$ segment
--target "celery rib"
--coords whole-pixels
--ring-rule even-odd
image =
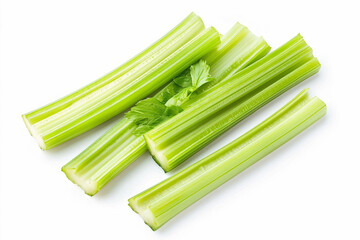
[[[213,51],[203,58],[211,67],[210,73],[215,80],[198,90],[199,94],[208,90],[220,82],[248,66],[252,63],[262,58],[270,51],[270,47],[262,37],[259,37],[254,34],[246,27],[238,23],[236,23],[224,37],[223,41],[219,45],[217,51]]]
[[[94,195],[109,181],[118,173],[146,151],[146,144],[143,136],[136,136],[136,126],[125,117],[117,124],[103,135],[100,139],[95,142],[79,155],[63,167],[62,170],[70,180],[78,185],[89,195]],[[211,67],[216,66],[212,72],[218,78],[215,78],[218,83],[238,70],[243,69],[251,63],[259,59],[271,49],[262,37],[257,37],[246,28],[237,22],[228,33],[224,35],[222,41],[217,48],[204,57]],[[175,83],[172,81],[155,95],[154,98],[162,101],[161,97],[168,89],[172,89]],[[206,91],[213,86],[205,85],[198,90]]]
[[[181,38],[181,37],[185,37],[184,41],[188,41],[204,29],[204,25],[200,17],[193,13],[189,14],[184,20],[168,33],[148,48],[121,66],[110,73],[81,89],[59,100],[39,109],[25,115],[27,120],[28,120],[29,124],[33,124],[48,117],[61,110],[64,109],[79,99],[109,83],[123,75],[132,69],[139,64],[153,56],[157,52],[169,45],[172,42]],[[185,36],[181,35],[188,29],[192,29],[193,30],[191,34]]]
[[[41,148],[45,150],[51,148],[87,131],[114,116],[129,107],[137,101],[153,92],[167,82],[169,78],[174,76],[208,52],[220,42],[218,34],[216,30],[212,28],[205,30],[201,19],[196,15],[192,13],[181,23],[156,43],[133,59],[111,73],[78,91],[66,97],[44,107],[22,116],[30,132],[37,140]]]
[[[251,130],[229,144],[217,151],[162,182],[129,199],[129,206],[142,217],[146,224],[150,226],[153,230],[157,229],[183,210],[239,173],[276,149],[307,128],[326,114],[326,105],[317,97],[309,97],[307,88],[300,93],[300,94],[278,111],[266,120]]]
[[[144,135],[149,150],[156,162],[163,168],[165,172],[170,171],[212,141],[218,136],[243,119],[291,87],[317,72],[320,68],[320,63],[312,56],[312,50],[305,42],[299,34],[283,46],[231,77],[232,78],[225,79],[221,85],[216,85],[208,90],[197,96],[199,99],[194,98],[185,103],[185,110],[172,118],[156,127]]]
[[[126,119],[123,119],[109,130],[100,138],[71,161],[62,167],[62,171],[65,173],[69,180],[78,185],[83,189],[85,193],[91,196],[95,194],[114,177],[136,159],[146,151],[146,145],[143,137],[137,137],[132,134],[132,130],[135,129],[135,125]]]

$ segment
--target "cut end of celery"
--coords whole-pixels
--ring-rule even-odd
[[[162,152],[162,151],[157,150],[155,146],[156,146],[154,142],[145,134],[144,137],[147,144],[148,149],[153,158],[158,165],[166,172],[170,171],[171,169],[169,165],[168,161],[166,157]]]
[[[83,189],[86,194],[90,196],[91,196],[95,195],[98,191],[98,186],[96,182],[91,180],[82,178],[78,176],[75,170],[76,169],[62,167],[62,170],[70,181],[77,185],[82,189]]]
[[[140,207],[133,199],[129,199],[129,205],[131,209],[135,212],[139,214],[146,224],[154,231],[158,229],[159,227],[155,222],[155,218],[153,214],[150,209],[146,208],[145,209]]]
[[[35,139],[42,150],[47,150],[44,140],[42,138],[35,127],[30,123],[25,114],[23,115],[22,116],[23,120],[27,128],[30,133]]]

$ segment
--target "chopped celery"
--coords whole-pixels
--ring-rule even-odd
[[[265,56],[270,50],[269,46],[262,37],[257,36],[251,32],[244,26],[238,23],[236,23],[227,34],[223,36],[222,41],[218,46],[217,51],[212,51],[203,58],[207,63],[211,65],[210,74],[214,79],[214,81],[200,89],[199,93],[207,90],[226,78],[231,76],[258,60]]]
[[[146,50],[117,69],[104,77],[70,95],[44,107],[22,116],[30,132],[38,142],[40,146],[43,150],[49,149],[87,131],[109,119],[128,108],[139,100],[147,96],[169,81],[173,77],[177,75],[214,48],[220,43],[220,38],[218,32],[212,27],[205,31],[201,18],[192,13],[181,23],[161,39]]]
[[[91,196],[97,193],[100,189],[120,172],[141,155],[145,152],[146,148],[145,142],[142,136],[135,136],[131,131],[137,128],[134,123],[124,118],[115,125],[96,141],[71,161],[61,168],[62,170],[71,181],[81,187],[85,193]]]
[[[157,229],[183,210],[259,160],[285,143],[311,125],[326,114],[326,105],[317,97],[309,97],[307,88],[286,105],[266,120],[248,132],[224,147],[162,182],[129,199],[129,206],[142,217],[146,224],[150,226],[153,230]]]
[[[139,102],[122,120],[107,132],[78,156],[64,166],[62,170],[70,180],[78,185],[89,195],[94,195],[109,181],[118,173],[146,151],[146,146],[144,138],[141,134],[146,132],[160,122],[165,121],[178,112],[180,106],[171,106],[170,113],[165,105],[168,100],[187,87],[184,79],[179,80],[180,76],[187,75],[183,73],[175,78],[152,98],[149,98]],[[210,66],[210,75],[214,76],[213,82],[221,83],[222,80],[245,67],[264,56],[270,49],[264,39],[253,34],[245,27],[237,23],[231,30],[222,37],[222,41],[216,49],[203,58]],[[198,90],[205,91],[211,88],[207,82],[191,94],[198,95]],[[193,65],[193,69],[197,69],[195,65],[201,64],[200,69],[208,69],[201,61]],[[161,105],[157,107],[153,105]]]
[[[155,160],[166,172],[171,170],[180,164],[228,129],[291,87],[314,74],[320,69],[320,65],[316,58],[313,57],[312,50],[306,43],[300,35],[297,36],[284,45],[243,70],[239,72],[230,78],[225,79],[222,83],[214,86],[188,101],[183,105],[184,111],[165,122],[152,129],[144,135],[149,150]]]

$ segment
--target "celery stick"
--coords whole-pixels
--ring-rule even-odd
[[[317,97],[309,97],[307,88],[300,94],[278,111],[266,120],[248,132],[224,147],[171,177],[149,189],[129,199],[129,206],[142,217],[146,224],[150,226],[153,230],[157,229],[183,210],[239,173],[276,149],[291,139],[325,115],[326,111],[326,105]]]
[[[217,51],[212,51],[203,58],[211,67],[210,74],[215,80],[209,84],[200,89],[199,93],[206,91],[224,79],[233,75],[266,55],[270,50],[269,46],[262,37],[257,36],[251,32],[244,26],[238,23],[236,23],[229,31],[228,33],[223,36],[222,41],[218,46]]]
[[[141,155],[143,154],[146,149],[146,145],[142,136],[135,136],[132,132],[136,127],[134,123],[126,119],[122,119],[101,137],[71,161],[61,168],[62,170],[71,181],[82,188],[86,194],[92,196],[97,193],[100,189],[120,172]]]
[[[220,43],[219,35],[213,27],[203,31],[204,26],[200,18],[194,14],[190,14],[187,18],[174,29],[156,43],[121,67],[97,81],[74,93],[58,101],[33,112],[23,115],[23,118],[30,132],[38,142],[41,148],[44,150],[51,148],[83,133],[89,130],[123,111],[132,105],[137,101],[149,95],[204,55],[216,47]]]
[[[146,151],[146,146],[145,141],[141,134],[136,134],[139,127],[134,123],[125,117],[117,124],[107,132],[78,156],[64,166],[62,170],[71,181],[81,187],[88,195],[92,196],[95,194],[118,173],[124,169]],[[214,81],[218,83],[238,70],[242,69],[263,56],[268,52],[270,48],[262,37],[257,37],[246,28],[237,22],[232,29],[222,37],[222,41],[217,48],[204,57],[204,58],[210,66],[210,73],[215,77]],[[173,81],[155,95],[154,98],[160,102],[165,103],[167,99],[173,96],[175,90],[180,91],[182,88]],[[204,91],[212,87],[205,84],[198,89]]]
[[[156,42],[148,48],[115,70],[94,82],[79,90],[57,101],[25,115],[29,124],[33,124],[50,116],[66,108],[70,105],[88,94],[113,81],[125,74],[138,65],[146,61],[155,54],[161,53],[167,55],[171,53],[166,51],[170,46],[170,44],[175,44],[179,47],[190,40],[203,30],[205,29],[201,18],[194,13],[189,14],[182,22]],[[154,65],[157,63],[155,61],[147,63]],[[151,67],[147,66],[143,65],[143,67]]]
[[[170,171],[212,141],[218,136],[249,115],[291,87],[317,72],[320,68],[320,63],[312,56],[312,50],[305,42],[299,34],[283,46],[236,74],[230,78],[225,79],[221,85],[216,85],[192,99],[184,104],[184,111],[146,133],[144,136],[149,150],[156,162],[163,168],[165,172]]]

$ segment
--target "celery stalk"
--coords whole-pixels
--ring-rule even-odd
[[[136,126],[125,117],[117,124],[79,155],[63,167],[62,170],[71,181],[81,187],[88,195],[92,196],[95,194],[118,173],[124,169],[146,151],[146,144],[144,138],[135,134]],[[270,48],[263,38],[255,36],[245,27],[237,23],[222,38],[222,42],[218,45],[216,49],[209,53],[204,58],[211,67],[211,73],[215,78],[216,83],[218,83],[235,72],[242,69],[263,56],[268,52]],[[175,82],[172,81],[155,95],[154,98],[160,101],[163,94],[174,87]],[[205,85],[198,89],[204,91],[212,87],[214,85]]]
[[[115,70],[94,82],[79,90],[59,100],[39,109],[25,115],[29,124],[33,124],[42,120],[66,108],[79,99],[122,76],[141,63],[146,61],[155,54],[161,53],[165,54],[163,58],[171,53],[166,51],[172,44],[176,44],[179,47],[194,37],[204,29],[204,25],[200,17],[193,13],[189,14],[182,22],[160,39],[148,48]],[[148,63],[154,65],[156,65],[156,61]],[[149,69],[150,66],[144,64],[143,67],[147,67]]]
[[[220,41],[219,35],[213,27],[205,30],[202,22],[200,18],[194,14],[190,14],[186,19],[156,43],[146,50],[113,72],[93,83],[66,97],[33,112],[23,115],[23,118],[30,132],[35,138],[43,150],[51,148],[83,133],[102,123],[128,108],[137,101],[149,95],[204,55],[216,47]]]
[[[320,68],[320,63],[312,56],[312,50],[305,42],[299,34],[283,46],[236,74],[232,77],[224,80],[223,84],[214,86],[196,97],[185,103],[184,111],[165,122],[159,125],[144,135],[149,150],[156,162],[163,168],[165,172],[170,171],[212,141],[218,136],[249,115],[291,87],[317,72]]]
[[[216,51],[213,51],[206,55],[203,59],[211,66],[210,73],[214,80],[199,90],[199,93],[206,91],[226,78],[231,76],[258,60],[265,56],[270,50],[269,46],[262,37],[259,37],[254,34],[246,27],[238,23],[236,23],[229,31],[228,33],[224,35]]]
[[[326,111],[326,105],[317,97],[309,97],[307,88],[300,94],[278,111],[266,120],[248,132],[224,147],[171,177],[149,189],[129,199],[129,206],[143,218],[146,224],[150,226],[153,230],[157,229],[183,210],[239,173],[276,149],[291,139],[325,115]]]
[[[132,130],[135,129],[135,124],[126,119],[122,119],[101,137],[71,161],[62,168],[62,170],[71,181],[81,187],[88,195],[92,196],[97,193],[100,189],[120,172],[141,155],[143,154],[146,149],[146,145],[142,136],[136,136],[132,134]]]

